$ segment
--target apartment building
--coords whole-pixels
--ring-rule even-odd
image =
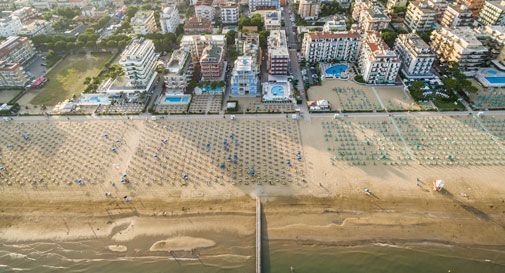
[[[0,18],[0,36],[5,37],[11,36],[19,34],[23,26],[19,18],[5,17],[7,18]]]
[[[222,80],[224,65],[224,47],[216,45],[208,45],[203,51],[202,56],[200,60],[200,64],[202,79],[204,81],[217,81]]]
[[[345,20],[329,20],[331,21],[326,21],[323,27],[323,32],[330,32],[341,31],[345,31],[347,30],[347,26]]]
[[[401,70],[402,74],[409,78],[429,78],[433,77],[432,68],[436,56],[427,43],[422,40],[417,34],[410,33],[408,34],[401,34],[396,38],[394,49],[400,58],[401,62]]]
[[[386,29],[391,21],[391,18],[387,14],[384,8],[380,5],[373,3],[369,5],[361,11],[360,16],[358,21],[361,28],[365,31],[381,31],[384,29]]]
[[[448,6],[448,7],[444,13],[441,23],[442,26],[449,28],[454,28],[464,26],[472,26],[474,22],[473,16],[471,12],[466,5],[462,4],[456,4]]]
[[[257,10],[274,9],[278,10],[280,7],[280,1],[278,0],[249,0],[249,11],[252,12],[256,11]]]
[[[318,0],[300,0],[299,3],[298,12],[299,16],[305,19],[315,19],[318,17],[320,10],[320,1]]]
[[[405,24],[410,31],[423,32],[428,31],[432,29],[435,23],[436,19],[436,11],[423,2],[410,2],[407,8],[405,19]]]
[[[16,63],[23,64],[30,60],[31,58],[35,56],[36,52],[34,47],[32,43],[29,39],[25,37],[11,36],[6,39],[0,43],[0,61],[5,61],[11,63]]]
[[[391,84],[395,83],[400,69],[401,63],[400,59],[395,51],[391,50],[381,38],[379,33],[369,33],[363,40],[358,65],[365,82],[372,84]]]
[[[465,4],[472,12],[474,18],[478,18],[480,12],[484,5],[485,0],[456,0],[456,3],[463,4]]]
[[[459,68],[468,75],[475,73],[481,65],[485,64],[489,59],[489,50],[477,39],[476,34],[470,27],[462,27],[451,29],[442,26],[441,28],[434,30],[431,35],[431,45],[432,49],[437,55],[441,62],[450,63],[457,63]]]
[[[286,34],[284,30],[272,30],[268,38],[268,70],[270,75],[288,75],[288,70],[290,58],[288,49],[287,45],[287,41]]]
[[[255,62],[251,56],[239,56],[235,62],[233,70],[231,76],[231,96],[255,96],[259,95],[258,90],[259,84],[257,67]]]
[[[155,20],[154,11],[139,11],[134,15],[136,16],[132,17],[130,23],[134,33],[138,35],[145,35],[150,33],[154,33],[158,31],[157,25]]]
[[[346,32],[331,33],[327,32],[310,32],[305,34],[303,40],[301,50],[301,55],[306,61],[311,63],[341,61],[353,62],[357,61],[361,42],[361,36],[358,32],[350,31]]]
[[[275,11],[268,11],[263,13],[262,12],[265,26],[265,29],[269,31],[274,30],[280,30],[282,26],[282,21],[281,12],[277,10],[273,10]]]
[[[236,41],[236,47],[238,51],[239,55],[250,56],[251,56],[253,61],[256,62],[257,70],[258,72],[259,70],[259,59],[260,55],[259,38],[259,34],[255,33],[239,33],[237,38]]]
[[[211,21],[197,17],[192,17],[187,20],[186,21],[184,25],[184,33],[187,34],[203,34],[207,33],[208,34],[212,33],[212,25]]]
[[[161,32],[164,33],[175,33],[180,23],[180,17],[179,12],[176,6],[168,6],[170,7],[165,7],[160,14],[160,20]]]
[[[202,56],[203,50],[209,45],[215,45],[219,46],[224,47],[226,43],[225,35],[184,35],[182,38],[180,45],[181,45],[181,48],[185,48],[190,51],[193,63],[199,63]]]
[[[239,19],[240,13],[238,4],[232,2],[228,2],[225,4],[221,5],[220,10],[221,18],[221,22],[224,24],[237,24]]]
[[[4,61],[0,61],[0,88],[15,87],[17,88],[26,86],[29,82],[30,79],[19,63],[15,63]]]
[[[436,20],[437,22],[441,22],[443,15],[449,4],[447,0],[426,0],[425,3],[431,8],[435,11],[436,15]]]
[[[487,25],[483,27],[476,30],[478,33],[478,38],[485,46],[489,48],[490,52],[491,58],[503,62],[505,59],[505,26],[501,25]]]
[[[166,65],[168,72],[164,77],[166,92],[172,94],[183,94],[186,90],[188,82],[192,79],[193,70],[191,61],[190,54],[187,50],[183,49],[174,50],[170,58]]]
[[[195,10],[195,16],[199,18],[208,20],[212,22],[214,20],[215,14],[215,9],[213,5],[213,0],[198,0],[194,6]]]
[[[483,25],[505,25],[505,1],[485,1],[482,9],[479,15],[478,22]]]
[[[123,65],[126,77],[130,86],[141,88],[145,88],[145,92],[150,88],[156,76],[156,72],[155,69],[159,55],[155,53],[155,48],[153,43],[151,40],[135,39],[125,48],[120,57],[119,64]]]

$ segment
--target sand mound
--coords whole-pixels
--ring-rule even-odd
[[[183,236],[178,237],[167,239],[168,240],[163,240],[156,242],[151,246],[150,251],[189,251],[193,249],[200,248],[204,248],[211,247],[215,245],[214,241],[202,238],[198,238]]]
[[[110,251],[117,252],[125,252],[127,251],[127,247],[123,245],[109,245],[108,248]]]

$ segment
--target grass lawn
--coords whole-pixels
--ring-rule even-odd
[[[92,77],[98,75],[112,55],[113,54],[106,53],[92,54],[69,55],[64,59],[46,75],[49,80],[43,88],[37,91],[38,94],[29,102],[34,105],[46,105],[51,106],[70,98],[74,95],[78,95],[85,89],[84,81],[86,77]]]
[[[7,103],[11,101],[14,98],[20,93],[24,90],[0,90],[0,104]]]

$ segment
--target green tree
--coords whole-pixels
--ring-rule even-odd
[[[270,32],[266,30],[263,30],[259,32],[259,39],[260,47],[266,49],[268,45],[268,37],[270,34]]]
[[[235,40],[236,32],[237,31],[231,30],[226,33],[226,37],[227,45],[231,45],[235,44]]]

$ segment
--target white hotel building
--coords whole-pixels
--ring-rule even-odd
[[[136,39],[131,42],[122,53],[119,62],[124,68],[126,77],[130,86],[139,89],[143,89],[143,91],[147,91],[151,86],[155,79],[157,74],[155,70],[159,55],[155,51],[154,43],[150,40]]]
[[[221,18],[221,22],[224,24],[234,24],[238,23],[239,17],[239,8],[238,4],[228,2],[228,3],[221,5],[220,10]]]
[[[166,92],[172,94],[184,94],[187,87],[188,82],[191,80],[193,71],[192,68],[192,64],[190,54],[188,50],[183,48],[181,48],[174,51],[173,52],[170,59],[166,65],[168,72],[164,77],[165,82]]]
[[[480,11],[478,20],[480,24],[485,25],[505,25],[505,1],[486,1],[481,11]]]
[[[388,47],[386,43],[381,39],[379,33],[371,33],[373,34],[368,34],[362,44],[362,47],[359,59],[359,67],[365,82],[372,84],[394,84],[398,75],[400,69],[401,63],[400,59],[396,53]]]
[[[270,75],[288,75],[288,69],[290,60],[289,51],[288,51],[286,34],[284,30],[272,30],[268,38],[268,70]]]
[[[179,14],[178,10],[176,6],[171,6],[169,7],[165,7],[160,14],[160,20],[161,32],[164,33],[175,33],[178,26],[179,26],[180,22]]]
[[[395,43],[395,50],[402,62],[401,71],[407,78],[431,78],[434,76],[431,70],[436,56],[432,51],[428,44],[421,39],[417,34],[411,33],[407,34],[399,34]]]
[[[409,3],[405,17],[405,24],[411,31],[422,32],[431,30],[436,20],[436,11],[425,3],[421,2],[413,2]]]
[[[489,60],[489,50],[477,39],[475,31],[468,27],[461,27],[453,29],[443,27],[433,31],[431,35],[431,45],[432,49],[438,56],[441,62],[447,63],[452,62],[457,63],[459,68],[468,75],[471,75],[477,71],[485,62]]]
[[[361,41],[361,36],[358,32],[347,32],[332,33],[326,32],[311,32],[304,35],[301,52],[302,56],[307,62],[314,63],[320,62],[343,61],[353,62],[357,60]]]
[[[130,23],[133,30],[135,34],[140,35],[145,35],[150,33],[154,33],[158,31],[155,18],[154,15],[154,11],[140,11],[135,14],[135,16],[131,19]]]
[[[278,0],[249,0],[249,11],[252,12],[253,12],[259,9],[279,9],[280,7],[280,1]]]

